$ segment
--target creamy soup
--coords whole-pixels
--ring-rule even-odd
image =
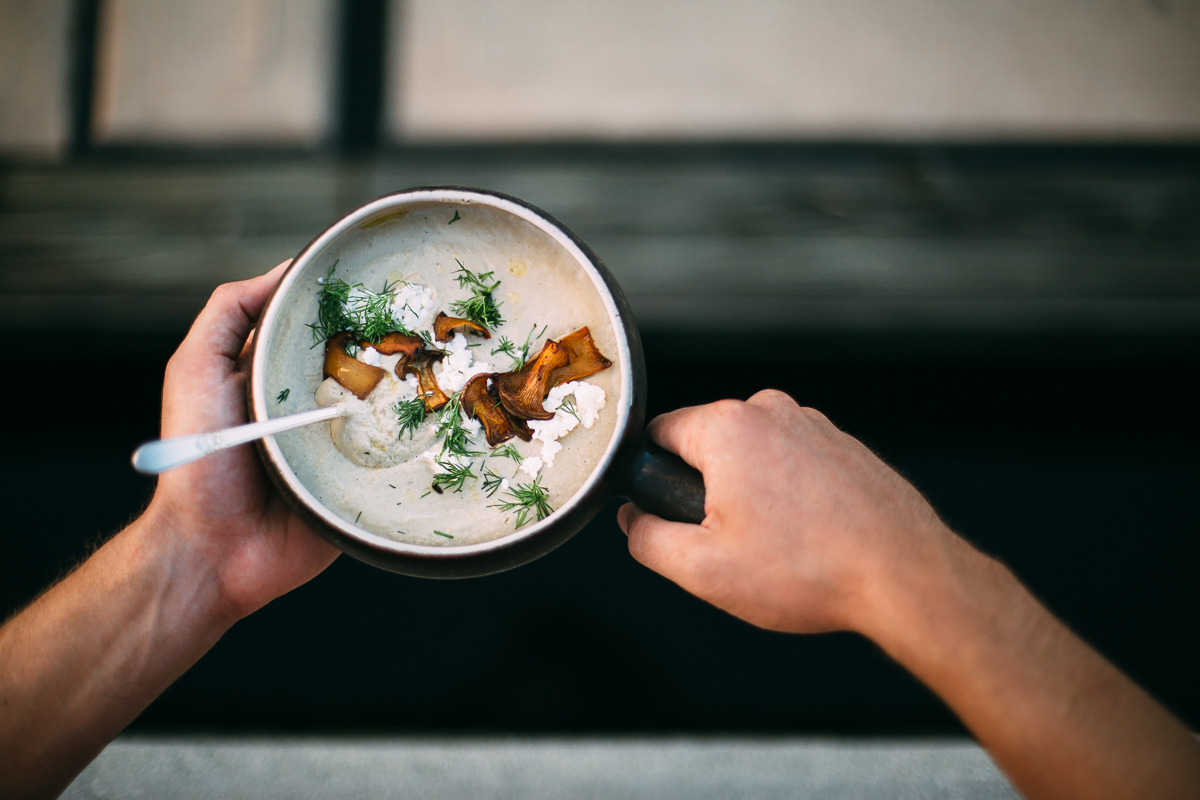
[[[264,387],[273,418],[336,403],[346,408],[346,417],[282,434],[275,437],[289,466],[315,497],[341,517],[381,536],[417,545],[454,546],[491,540],[515,531],[521,509],[500,507],[519,499],[518,491],[536,481],[555,510],[569,499],[592,473],[613,438],[620,401],[621,352],[603,300],[590,279],[562,247],[525,221],[486,206],[438,204],[382,215],[331,246],[326,257],[292,288],[271,336]],[[450,305],[472,295],[455,280],[459,264],[477,274],[491,272],[500,285],[493,293],[503,320],[488,339],[460,331],[443,347],[448,355],[433,369],[439,385],[449,396],[476,372],[502,373],[513,369],[513,357],[498,350],[504,337],[519,351],[528,339],[531,360],[547,339],[557,340],[586,325],[599,350],[614,363],[609,369],[552,389],[544,404],[556,417],[546,422],[530,421],[535,437],[530,443],[514,437],[504,444],[515,451],[508,457],[494,455],[476,421],[463,418],[475,456],[448,458],[443,450],[435,414],[408,431],[399,429],[396,404],[418,397],[416,379],[399,380],[392,369],[398,357],[363,351],[357,358],[386,370],[378,386],[362,401],[323,374],[325,341],[316,344],[309,325],[316,322],[321,275],[336,263],[336,277],[378,292],[388,283],[405,287],[419,330],[429,330],[438,311],[454,315]],[[465,465],[475,477],[433,489],[438,474]],[[538,520],[534,509],[527,510],[523,525]]]

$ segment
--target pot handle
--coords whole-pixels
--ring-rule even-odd
[[[643,510],[671,521],[699,524],[704,518],[705,492],[702,474],[674,454],[643,437],[633,444],[632,452],[625,465],[623,478],[624,488],[621,494]]]

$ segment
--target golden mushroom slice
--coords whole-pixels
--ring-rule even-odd
[[[347,331],[335,335],[327,340],[324,365],[324,376],[332,378],[361,400],[365,400],[382,379],[385,373],[383,369],[363,363],[348,354],[345,349],[346,344],[353,341],[353,335]]]
[[[491,339],[491,334],[487,328],[469,319],[451,317],[440,311],[433,324],[434,339],[439,342],[449,342],[453,337],[454,332],[458,329],[462,328],[482,336],[487,339]]]
[[[401,380],[410,375],[417,375],[420,395],[429,411],[438,411],[448,403],[450,398],[441,390],[432,371],[433,363],[441,360],[445,355],[439,351],[421,350],[415,354],[411,360],[398,362],[396,366],[396,373]]]
[[[390,355],[401,353],[410,358],[427,343],[419,336],[396,332],[384,335],[378,343],[372,343],[365,339],[360,341],[360,346],[373,348],[383,355]]]
[[[512,416],[522,419],[548,420],[554,417],[554,412],[546,411],[542,404],[548,390],[550,377],[555,370],[566,365],[569,359],[567,349],[557,342],[548,339],[541,352],[521,370],[494,376],[493,381],[503,406]]]
[[[461,404],[466,413],[480,421],[483,426],[489,446],[494,448],[518,435],[518,429],[499,401],[488,388],[488,381],[491,375],[479,374],[468,381],[461,392]],[[527,441],[532,437],[527,435],[521,437]],[[527,434],[529,428],[524,426]]]
[[[550,378],[549,387],[584,378],[610,367],[613,363],[599,351],[591,337],[589,329],[585,326],[576,331],[561,338],[559,342],[567,351],[569,360],[566,365],[555,370]]]

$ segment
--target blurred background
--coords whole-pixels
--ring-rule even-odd
[[[0,325],[16,348],[0,462],[7,510],[0,574],[0,611],[11,613],[140,511],[154,485],[127,465],[134,446],[156,436],[164,364],[216,284],[258,274],[294,254],[336,217],[377,195],[421,184],[468,184],[506,191],[549,211],[590,243],[624,286],[646,340],[652,413],[773,386],[822,411],[900,468],[961,534],[1006,561],[1057,614],[1190,724],[1200,726],[1200,580],[1200,430],[1196,378],[1200,357],[1200,3],[1196,0],[892,0],[606,0],[39,0],[0,0]],[[482,580],[434,582],[386,574],[342,556],[325,574],[240,624],[135,723],[134,731],[951,734],[961,729],[944,706],[867,641],[847,633],[797,638],[758,631],[707,606],[631,562],[612,505],[570,543],[533,565]]]

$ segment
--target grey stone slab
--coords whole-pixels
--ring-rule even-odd
[[[980,747],[963,740],[896,740],[852,741],[776,738],[544,739],[399,739],[175,738],[125,737],[110,745],[63,795],[69,800],[146,797],[197,800],[344,798],[405,798],[409,800],[519,799],[680,798],[811,798],[823,800],[952,800],[997,800],[1019,797]]]

